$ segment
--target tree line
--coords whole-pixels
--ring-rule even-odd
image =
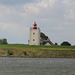
[[[42,32],[40,34],[40,44],[43,45],[44,45],[50,40],[49,37]],[[65,41],[61,43],[61,46],[71,46],[71,44],[69,42]],[[58,43],[55,43],[55,45],[58,45]]]
[[[40,45],[44,45],[50,40],[49,37],[42,32],[40,34]],[[0,44],[8,44],[7,39],[5,38],[1,39],[0,40]],[[61,46],[71,46],[71,44],[69,42],[65,41],[61,43]],[[55,45],[58,45],[58,43],[55,43]]]

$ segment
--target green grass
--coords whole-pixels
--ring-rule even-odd
[[[29,49],[46,49],[49,50],[47,49],[58,50],[75,50],[75,46],[47,46],[39,45],[41,46],[29,45],[0,45],[0,49],[9,48],[16,48]]]
[[[6,56],[6,57],[10,56],[11,57],[75,57],[75,46],[41,46],[43,45],[39,46],[36,46],[32,45],[34,46],[30,45],[31,46],[27,45],[0,45],[0,56],[2,57]],[[12,54],[11,55],[11,53],[12,53]]]

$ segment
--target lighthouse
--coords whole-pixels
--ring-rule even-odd
[[[30,28],[29,39],[29,45],[40,45],[40,28],[38,28],[36,23],[35,21],[32,28]]]

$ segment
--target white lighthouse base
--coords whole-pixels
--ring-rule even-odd
[[[29,41],[29,45],[40,45],[40,29],[39,28],[37,29],[30,28],[30,34]]]

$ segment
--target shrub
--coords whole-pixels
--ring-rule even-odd
[[[13,55],[13,52],[9,50],[8,51],[8,55]]]
[[[56,47],[58,44],[59,43],[55,43]]]
[[[28,52],[24,51],[24,55],[27,55],[27,53]]]
[[[66,42],[61,43],[61,45],[66,46],[71,46],[71,44],[70,43],[66,41]]]

